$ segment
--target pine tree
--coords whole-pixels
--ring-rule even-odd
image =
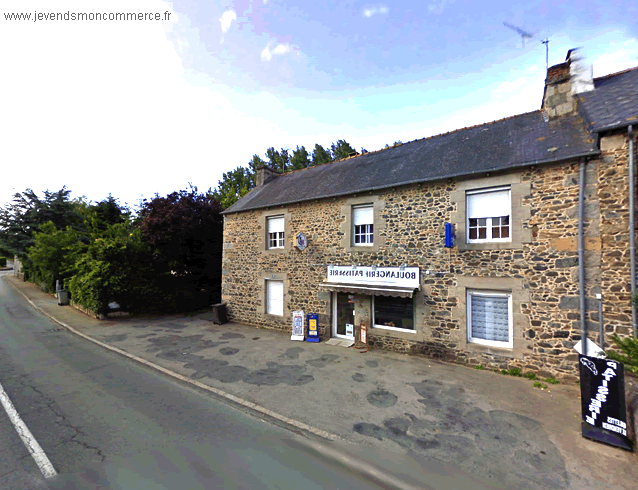
[[[312,166],[319,165],[331,162],[332,158],[329,152],[324,149],[322,145],[316,144],[313,151],[312,158]]]
[[[308,153],[304,146],[301,147],[297,146],[293,153],[291,160],[291,170],[297,170],[309,167],[311,164]]]
[[[331,145],[331,152],[332,158],[334,161],[349,157],[351,153],[356,152],[346,140],[341,139]]]

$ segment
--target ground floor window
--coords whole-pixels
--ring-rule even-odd
[[[511,293],[490,291],[467,290],[467,321],[468,341],[500,347],[512,347],[512,300]]]
[[[402,298],[386,296],[373,296],[372,300],[373,304],[373,323],[375,327],[414,331],[415,327],[414,322],[414,298]]]
[[[284,300],[283,287],[283,281],[267,280],[266,283],[266,313],[274,315],[283,316],[283,304]]]

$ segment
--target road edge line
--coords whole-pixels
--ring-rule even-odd
[[[26,425],[20,416],[0,382],[0,400],[10,420],[25,446],[33,458],[45,479],[53,477],[58,474],[44,451]]]
[[[158,365],[152,362],[129,353],[116,347],[106,344],[79,331],[59,320],[46,312],[35,304],[26,294],[13,284],[3,279],[5,284],[9,284],[27,300],[32,307],[53,321],[59,324],[73,333],[104,348],[152,368],[181,381],[190,384],[240,405],[296,428],[302,430],[331,441],[341,441],[344,439],[335,434],[316,428],[304,423],[284,416],[264,407],[226,392],[219,389],[188,378],[185,376]]]

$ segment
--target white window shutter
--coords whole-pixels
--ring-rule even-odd
[[[362,225],[373,224],[373,206],[361,206],[359,207],[353,207],[353,223],[356,227],[356,225]]]
[[[509,301],[507,296],[496,296],[492,297],[488,296],[472,295],[471,300],[471,313],[472,337],[490,341],[509,342]]]
[[[469,194],[467,196],[467,218],[483,218],[505,216],[510,216],[510,191],[506,189],[497,191]]]
[[[271,233],[284,232],[284,218],[282,217],[275,217],[273,218],[268,218],[268,233]]]
[[[283,316],[283,281],[270,281],[266,281],[267,285],[267,313],[275,315]]]

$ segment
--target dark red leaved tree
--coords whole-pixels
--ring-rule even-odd
[[[160,286],[169,292],[179,291],[196,294],[201,298],[203,291],[208,295],[206,301],[216,303],[221,300],[221,267],[223,232],[222,206],[215,198],[207,194],[198,193],[197,188],[191,186],[190,191],[184,190],[174,192],[164,197],[157,196],[150,201],[144,200],[141,205],[140,213],[141,227],[145,241],[152,247],[156,264],[159,270],[164,273],[165,283]]]

